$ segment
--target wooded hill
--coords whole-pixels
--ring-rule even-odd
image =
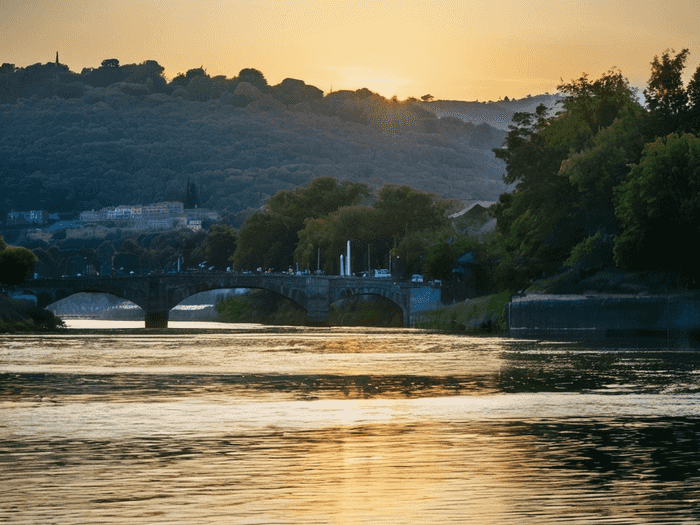
[[[42,209],[52,212],[77,212],[121,204],[139,204],[182,199],[188,178],[198,185],[202,206],[233,214],[260,206],[279,190],[297,188],[322,175],[376,186],[396,182],[452,198],[495,201],[508,186],[503,182],[504,164],[491,150],[502,145],[505,137],[501,120],[543,101],[540,97],[496,103],[427,102],[388,100],[366,89],[328,93],[291,78],[271,87],[259,71],[245,68],[235,77],[209,77],[201,67],[167,81],[156,61],[121,66],[112,58],[96,68],[74,73],[61,63],[36,64],[22,69],[6,63],[0,69],[0,158],[0,211]],[[544,101],[551,104],[557,97],[551,96]]]

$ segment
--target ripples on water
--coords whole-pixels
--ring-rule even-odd
[[[252,326],[242,329],[181,331],[156,334],[141,330],[42,336],[0,336],[0,522],[25,523],[563,523],[700,523],[700,357],[697,352],[668,349],[593,349],[577,344],[543,344],[495,338],[469,338],[406,330],[342,329],[270,329]]]

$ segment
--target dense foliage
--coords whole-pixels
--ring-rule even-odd
[[[229,259],[236,247],[237,231],[224,224],[217,224],[205,231],[193,232],[186,230],[146,233],[133,237],[124,237],[118,234],[102,239],[98,238],[85,240],[65,239],[48,246],[44,243],[28,243],[38,260],[35,271],[42,277],[56,277],[89,273],[99,273],[112,271],[127,273],[169,272],[177,270],[179,258],[181,270],[213,267],[217,270],[225,270],[230,264]]]
[[[339,184],[333,178],[315,179],[309,186],[290,192],[279,192],[268,203],[264,212],[251,216],[240,231],[237,250],[233,258],[235,267],[243,269],[270,268],[285,270],[295,262],[303,269],[323,270],[329,273],[339,273],[339,255],[345,253],[347,240],[352,244],[352,268],[355,273],[372,268],[388,267],[392,256],[395,264],[393,269],[402,274],[418,271],[421,257],[431,235],[449,226],[445,215],[449,202],[435,195],[421,192],[407,186],[388,185],[381,188],[370,205],[368,185],[346,182]],[[321,268],[316,268],[320,256]]]
[[[407,183],[422,190],[467,199],[495,200],[506,187],[500,179],[502,164],[494,161],[491,149],[501,144],[505,133],[485,122],[499,125],[493,115],[511,115],[511,103],[470,106],[470,110],[489,111],[492,115],[480,123],[463,122],[466,117],[450,108],[440,112],[439,119],[426,102],[387,100],[367,89],[326,93],[299,80],[286,79],[276,86],[269,85],[261,71],[248,67],[232,77],[209,76],[204,68],[192,69],[167,82],[161,65],[151,59],[140,64],[120,64],[117,59],[106,59],[100,66],[73,73],[64,64],[36,64],[22,68],[7,63],[0,67],[0,171],[0,218],[13,209],[39,209],[66,214],[122,204],[138,204],[181,199],[189,178],[200,188],[201,206],[235,214],[248,209],[257,209],[279,190],[291,190],[323,175],[378,186],[384,183]]]
[[[619,70],[612,69],[593,82],[586,75],[557,87],[565,96],[563,110],[552,116],[542,106],[533,113],[516,113],[503,147],[494,151],[506,164],[505,182],[515,184],[515,191],[502,195],[494,210],[505,253],[499,272],[502,283],[514,288],[522,287],[531,279],[554,272],[566,261],[581,261],[590,267],[594,253],[596,261],[612,261],[613,243],[606,240],[614,237],[615,262],[622,268],[681,271],[689,284],[693,281],[690,246],[697,240],[699,192],[697,139],[700,105],[700,67],[685,88],[680,77],[689,52],[686,48],[679,53],[669,50],[653,60],[650,79],[645,92],[647,107],[641,105],[634,91]]]
[[[22,247],[8,247],[1,235],[0,238],[0,284],[9,285],[15,285],[23,282],[31,277],[38,258],[31,251]]]
[[[678,135],[673,133],[645,145],[641,161],[633,167],[628,178],[618,189],[619,201],[617,212],[622,231],[615,241],[615,261],[622,267],[642,269],[652,266],[658,269],[676,271],[691,282],[697,273],[697,257],[692,247],[700,245],[700,138],[690,134]]]

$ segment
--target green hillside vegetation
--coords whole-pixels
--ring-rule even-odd
[[[40,209],[68,214],[108,206],[180,200],[189,178],[200,188],[201,205],[224,214],[259,208],[279,190],[292,190],[322,176],[368,184],[375,189],[385,183],[409,184],[420,190],[463,199],[493,200],[508,187],[502,182],[503,165],[490,150],[501,145],[506,133],[488,120],[471,122],[465,112],[439,119],[432,110],[434,102],[388,100],[367,89],[324,93],[300,80],[286,79],[272,87],[258,69],[246,68],[233,77],[209,76],[204,68],[191,69],[169,81],[162,76],[163,68],[155,61],[121,65],[117,59],[107,59],[99,66],[74,73],[64,64],[49,63],[20,67],[8,63],[0,66],[0,176],[0,218],[13,209]]]

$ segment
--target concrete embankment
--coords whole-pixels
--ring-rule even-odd
[[[554,295],[536,294],[513,297],[507,308],[508,330],[510,335],[517,337],[566,338],[601,338],[624,337],[683,337],[700,334],[700,293],[673,295],[611,295],[604,294],[582,295]]]

